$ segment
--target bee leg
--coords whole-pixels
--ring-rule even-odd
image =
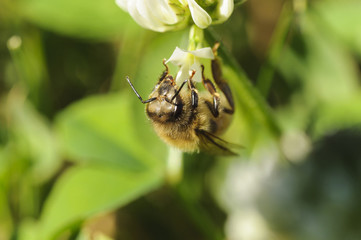
[[[183,82],[175,94],[171,99],[170,102],[172,103],[174,99],[178,96],[183,87],[188,80],[187,78],[184,82],[183,80]]]
[[[206,101],[206,103],[207,105],[214,117],[218,117],[219,113],[220,97],[218,93],[217,94],[216,89],[212,82],[208,79],[205,78],[204,73],[204,67],[205,66],[201,65],[202,69],[202,82],[204,86],[207,90],[213,97],[213,103]]]
[[[169,70],[167,65],[166,63],[166,59],[163,59],[163,64],[165,67],[166,68],[163,72],[159,78],[159,82],[162,82],[160,81],[164,80],[165,77],[169,74]]]
[[[194,110],[198,105],[198,92],[193,83],[192,79],[195,74],[195,71],[193,70],[190,77],[188,82],[188,86],[191,91],[191,105]]]
[[[226,80],[224,78],[223,79],[221,66],[219,60],[217,56],[217,50],[219,46],[219,42],[218,44],[217,42],[213,48],[213,50],[215,57],[211,62],[212,75],[216,84],[224,94],[230,106],[230,110],[229,108],[224,108],[224,112],[231,114],[234,112],[234,102],[232,93],[230,88]]]

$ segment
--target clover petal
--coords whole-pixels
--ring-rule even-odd
[[[194,22],[198,27],[202,29],[206,28],[212,23],[212,19],[208,13],[201,7],[198,4],[195,0],[188,0],[188,3],[191,14]]]
[[[211,0],[217,3],[215,8],[207,11],[198,4],[196,0],[115,0],[116,4],[125,11],[127,11],[138,24],[145,28],[160,32],[179,29],[184,27],[190,23],[189,18],[192,17],[194,24],[202,29],[206,28],[213,23],[217,23],[224,22],[232,13],[234,6],[233,0]]]
[[[229,18],[232,13],[234,9],[234,1],[232,0],[219,0],[218,7],[218,22],[223,22]]]
[[[210,59],[214,59],[214,57],[215,57],[213,52],[211,48],[209,47],[205,47],[207,48],[203,48],[192,51],[187,51],[197,57],[202,58]]]
[[[166,62],[166,63],[170,62],[175,65],[179,66],[180,68],[177,74],[176,79],[177,82],[182,82],[187,79],[190,75],[190,71],[195,70],[196,72],[193,78],[193,80],[198,82],[202,81],[201,74],[201,65],[199,60],[202,58],[207,59],[214,59],[214,55],[212,49],[209,47],[198,49],[193,51],[189,51],[183,50],[177,47],[176,48],[170,58]]]
[[[175,28],[179,21],[183,19],[181,16],[177,16],[176,12],[173,11],[167,0],[155,0],[151,1],[139,0],[116,0],[116,4],[121,8],[129,13],[136,22],[142,27],[150,29],[154,31],[163,32]]]
[[[179,66],[183,64],[187,55],[187,51],[185,51],[181,49],[178,47],[176,47],[176,48],[169,59],[165,62],[167,63],[170,62],[174,64],[175,65]]]

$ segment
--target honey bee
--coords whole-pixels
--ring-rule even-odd
[[[234,111],[234,102],[231,90],[225,79],[223,79],[221,67],[216,52],[219,45],[215,45],[213,52],[216,57],[211,62],[211,66],[213,78],[217,86],[223,94],[218,93],[213,83],[204,76],[204,67],[202,64],[202,81],[204,88],[208,91],[199,92],[196,88],[193,78],[195,71],[191,73],[189,79],[184,80],[180,86],[178,87],[172,75],[169,74],[169,70],[164,59],[163,62],[165,69],[147,100],[143,100],[136,90],[128,77],[126,77],[129,84],[142,103],[146,105],[146,113],[154,128],[159,137],[168,144],[173,146],[185,152],[195,152],[204,151],[212,154],[235,155],[235,153],[228,148],[228,142],[218,137],[229,127]]]

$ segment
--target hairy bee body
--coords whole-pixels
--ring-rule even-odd
[[[204,67],[202,64],[202,83],[207,91],[199,92],[196,88],[193,79],[195,72],[179,86],[176,83],[171,74],[169,74],[167,65],[163,62],[166,69],[159,79],[148,99],[144,101],[140,96],[128,78],[128,82],[142,103],[146,104],[146,113],[154,128],[159,137],[168,144],[186,152],[192,152],[202,150],[212,153],[229,155],[234,153],[228,149],[227,142],[218,137],[228,128],[231,121],[234,110],[233,96],[228,84],[222,77],[222,73],[220,65],[217,58],[211,61],[213,79],[222,93],[218,93],[212,82],[204,77]]]
[[[214,117],[205,102],[213,100],[205,93],[200,93],[198,107],[192,110],[191,99],[191,93],[188,91],[180,95],[182,107],[182,113],[176,116],[171,121],[158,121],[159,118],[155,118],[152,106],[148,107],[153,103],[147,103],[146,112],[158,136],[168,144],[176,147],[185,152],[191,152],[198,151],[203,149],[203,145],[202,138],[198,137],[201,132],[208,132],[216,136],[220,136],[228,127],[232,119],[232,115],[221,112],[218,117]],[[153,97],[152,93],[149,97]],[[226,100],[225,98],[220,100]]]

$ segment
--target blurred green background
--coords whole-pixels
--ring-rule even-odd
[[[156,33],[141,28],[111,0],[95,1],[75,0],[0,0],[0,239],[24,240],[73,239],[83,240],[120,239],[205,239],[252,240],[275,239],[286,240],[361,239],[361,90],[360,86],[361,28],[361,0],[318,0],[310,1],[252,0],[237,5],[231,18],[224,24],[212,27],[204,33],[210,46],[216,41],[223,43],[219,52],[222,59],[224,75],[229,82],[236,100],[236,114],[230,129],[224,137],[228,141],[241,144],[244,148],[238,157],[209,156],[205,153],[184,155],[184,172],[182,181],[175,185],[168,184],[165,175],[168,147],[155,135],[144,113],[144,108],[125,81],[125,76],[129,76],[142,96],[148,96],[163,68],[162,59],[170,56],[176,46],[187,47],[188,29],[176,32]],[[170,66],[174,76],[178,68]]]

